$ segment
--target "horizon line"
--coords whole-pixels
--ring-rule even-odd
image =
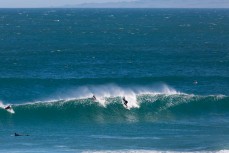
[[[61,9],[229,9],[229,7],[0,7],[0,9],[54,9],[52,8]]]

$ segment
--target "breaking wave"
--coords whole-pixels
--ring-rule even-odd
[[[80,122],[94,121],[97,122],[149,122],[157,120],[165,119],[188,118],[205,115],[214,114],[226,114],[229,110],[229,97],[222,95],[210,95],[204,96],[179,93],[174,92],[169,94],[162,93],[146,94],[148,93],[142,94],[132,95],[130,94],[125,97],[128,101],[128,109],[123,105],[122,96],[124,95],[108,96],[97,96],[97,100],[93,100],[91,97],[83,98],[62,99],[58,100],[47,101],[43,101],[32,103],[17,104],[11,105],[15,112],[15,114],[11,114],[3,109],[0,109],[0,114],[1,118],[0,120],[9,118],[17,120],[23,120],[30,121],[36,119],[36,121],[42,120],[43,121],[66,120],[72,120]],[[1,103],[0,107],[2,108],[5,106]]]

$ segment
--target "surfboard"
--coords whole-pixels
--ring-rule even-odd
[[[127,107],[124,103],[123,106],[123,107],[129,110],[131,109],[129,108],[127,104]]]
[[[10,113],[14,114],[15,112],[12,108],[10,109],[6,110]]]
[[[11,106],[10,107],[9,109],[5,109],[6,107],[4,109],[8,112],[14,114],[15,112]],[[7,106],[8,107],[8,106]]]

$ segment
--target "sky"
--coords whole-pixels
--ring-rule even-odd
[[[51,7],[127,7],[142,8],[146,7],[153,8],[229,8],[229,0],[0,0],[0,8],[30,8]]]

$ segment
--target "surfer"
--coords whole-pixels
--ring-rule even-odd
[[[94,94],[92,98],[95,102],[96,98],[95,95]]]
[[[14,136],[30,136],[28,134],[24,135],[16,133],[15,132]]]
[[[4,107],[5,110],[10,113],[13,114],[15,113],[11,105],[7,105],[9,106]]]
[[[9,105],[4,108],[6,110],[11,110],[13,108]]]
[[[16,133],[13,135],[18,136],[23,136],[20,134]]]
[[[125,98],[124,96],[123,99],[122,99],[124,103],[125,106],[127,107],[128,102]]]

